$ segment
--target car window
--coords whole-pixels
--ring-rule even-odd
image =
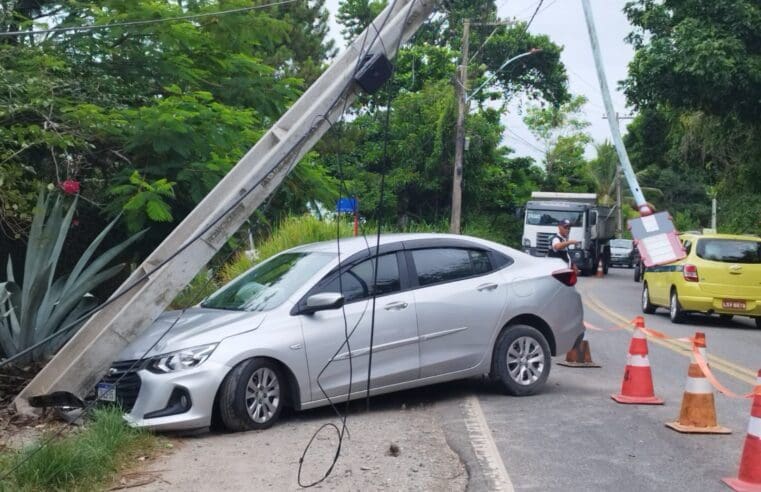
[[[633,247],[633,242],[632,240],[622,239],[615,239],[610,241],[610,246],[613,247],[619,248],[632,249]]]
[[[689,255],[691,251],[692,246],[692,242],[689,240],[684,240],[682,243],[682,245],[685,251],[685,254]]]
[[[493,269],[487,253],[483,251],[454,248],[431,248],[411,251],[416,270],[419,285],[424,286],[442,282],[452,281],[489,272]]]
[[[201,306],[206,308],[248,311],[265,311],[273,309],[281,304],[323,267],[335,258],[335,254],[325,253],[303,252],[299,253],[284,253],[276,256],[260,264],[237,278],[211,295]]]
[[[526,223],[530,225],[549,225],[556,226],[562,220],[569,220],[572,227],[578,227],[582,226],[582,220],[583,212],[556,210],[528,209],[526,215]]]
[[[400,291],[400,274],[396,254],[392,253],[377,257],[378,269],[376,288],[372,289],[375,278],[374,272],[376,261],[376,257],[366,260],[343,272],[340,279],[337,274],[311,295],[320,292],[341,292],[347,303],[371,297],[375,291],[378,296]]]
[[[696,252],[697,256],[705,260],[722,262],[739,263],[748,263],[757,264],[761,263],[761,241],[748,240],[722,239],[706,239],[698,239]]]

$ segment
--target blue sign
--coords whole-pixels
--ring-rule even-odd
[[[337,213],[355,213],[357,210],[357,198],[348,198],[342,197],[337,201],[336,208]]]

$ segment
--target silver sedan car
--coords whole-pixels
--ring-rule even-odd
[[[383,235],[376,251],[375,239],[351,238],[327,242],[296,247],[264,261],[218,290],[195,308],[165,313],[121,354],[97,389],[99,398],[121,403],[131,424],[162,430],[195,429],[218,423],[233,431],[267,428],[277,421],[284,406],[307,409],[367,394],[368,365],[371,361],[370,393],[374,395],[485,374],[497,380],[507,394],[522,396],[538,392],[549,376],[551,356],[567,352],[584,333],[582,303],[574,287],[577,278],[559,259],[535,258],[496,243],[465,236],[430,234]]]

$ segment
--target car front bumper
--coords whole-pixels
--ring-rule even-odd
[[[208,360],[196,368],[175,373],[157,374],[141,368],[137,373],[141,380],[140,390],[132,408],[124,417],[131,426],[147,428],[160,431],[197,429],[207,427],[211,424],[212,411],[217,390],[231,367]],[[185,393],[189,396],[189,408],[171,415],[151,417],[151,414],[159,413],[171,406],[172,395],[175,390]]]

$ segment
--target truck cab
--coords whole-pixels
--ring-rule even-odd
[[[576,193],[534,192],[525,207],[524,224],[522,243],[524,251],[534,256],[546,256],[553,236],[558,233],[558,223],[565,218],[571,222],[569,238],[580,241],[579,245],[570,247],[568,251],[570,258],[583,274],[590,274],[594,273],[601,259],[603,263],[603,271],[607,273],[610,260],[609,240],[614,236],[614,221],[610,208],[596,205],[596,194]]]

